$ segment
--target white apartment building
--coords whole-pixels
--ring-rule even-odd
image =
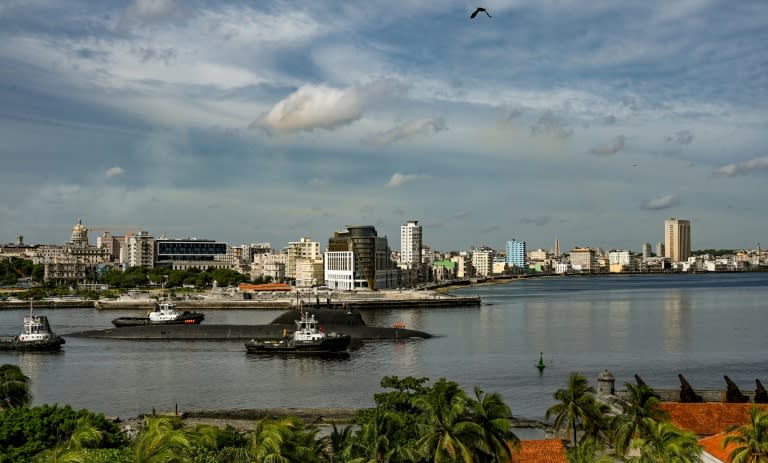
[[[422,261],[422,227],[418,225],[418,221],[409,221],[404,225],[401,226],[401,231],[400,235],[401,239],[400,263],[401,267],[408,268],[412,268],[420,265]]]
[[[324,264],[324,272],[325,284],[333,289],[342,290],[352,290],[367,287],[367,280],[360,269],[356,269],[354,252],[350,251],[330,251],[325,253]]]
[[[129,241],[128,252],[129,255],[128,262],[129,267],[137,267],[154,268],[154,258],[155,240],[147,231],[142,231],[135,235],[131,236]]]
[[[480,250],[476,250],[472,252],[472,264],[475,269],[476,275],[484,276],[488,276],[492,275],[493,269],[493,251],[482,249]]]

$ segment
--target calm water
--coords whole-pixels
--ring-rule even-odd
[[[457,381],[470,393],[474,386],[502,394],[516,416],[541,420],[556,388],[563,387],[570,372],[578,371],[593,381],[605,367],[617,377],[617,387],[632,380],[635,372],[653,387],[679,388],[677,373],[682,373],[696,389],[724,388],[723,375],[728,375],[744,390],[754,390],[756,377],[768,385],[768,315],[768,274],[745,274],[539,278],[493,286],[465,288],[455,292],[482,296],[483,306],[470,308],[383,310],[363,313],[368,324],[389,326],[397,320],[438,336],[429,340],[367,342],[347,360],[248,357],[240,341],[224,342],[117,341],[68,338],[61,354],[0,353],[0,363],[18,364],[31,379],[34,402],[68,404],[127,418],[156,409],[215,409],[279,407],[370,407],[384,375],[442,377]],[[92,309],[35,310],[48,316],[56,330],[63,334],[80,330],[111,327],[110,319],[134,312],[126,311],[99,312]],[[266,323],[277,315],[276,311],[206,311],[206,323]],[[24,310],[0,311],[0,334],[17,335]],[[535,369],[541,351],[547,366],[542,375]]]

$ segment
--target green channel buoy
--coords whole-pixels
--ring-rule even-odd
[[[539,371],[542,371],[545,367],[545,365],[543,359],[543,353],[544,352],[540,353],[540,358],[538,363],[535,367],[539,369]]]

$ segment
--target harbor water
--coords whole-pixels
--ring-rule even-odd
[[[652,387],[679,389],[678,373],[682,373],[695,389],[725,389],[724,375],[728,375],[744,391],[754,391],[756,378],[768,385],[768,273],[648,275],[534,278],[493,285],[455,289],[456,294],[481,296],[482,306],[445,308],[366,310],[362,315],[369,325],[390,326],[397,322],[436,335],[430,339],[365,342],[347,359],[248,356],[241,341],[129,341],[66,337],[68,332],[111,327],[112,318],[137,315],[137,311],[81,309],[35,309],[36,313],[47,315],[54,329],[67,339],[60,354],[0,352],[0,364],[18,364],[30,379],[34,404],[55,403],[93,410],[111,416],[132,417],[155,410],[174,410],[329,407],[352,408],[373,406],[373,394],[383,391],[379,380],[387,375],[446,378],[462,385],[470,394],[476,385],[486,392],[500,392],[516,417],[540,420],[553,401],[552,392],[565,385],[570,372],[582,373],[593,383],[604,368],[614,374],[619,389],[637,373]],[[209,310],[204,323],[266,324],[281,312],[268,310]],[[18,335],[25,310],[0,310],[0,336]],[[541,352],[547,368],[540,373],[536,367]]]

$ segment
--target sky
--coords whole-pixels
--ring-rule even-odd
[[[583,246],[640,251],[642,244],[663,242],[663,220],[673,217],[691,220],[693,249],[768,246],[768,7],[764,1],[650,0],[629,1],[545,0],[487,0],[482,4],[492,16],[469,17],[477,2],[401,0],[336,1],[64,0],[0,0],[0,242],[65,243],[78,219],[91,230],[92,244],[101,231],[145,230],[157,237],[214,239],[234,245],[267,242],[278,249],[305,236],[322,243],[347,225],[372,225],[399,251],[399,227],[411,219],[423,226],[424,244],[445,251],[485,245],[501,250],[512,239],[526,241],[528,249]]]

